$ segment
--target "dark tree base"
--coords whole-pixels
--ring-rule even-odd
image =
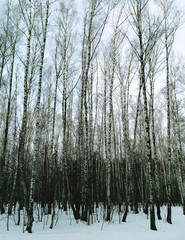
[[[171,205],[168,205],[167,212],[167,222],[170,224],[172,224],[171,215]]]
[[[32,233],[32,226],[27,226],[26,231],[28,231],[28,233]]]
[[[128,205],[126,205],[125,213],[124,214],[122,220],[122,222],[126,222],[126,220],[128,213]]]
[[[185,203],[183,206],[183,215],[185,215]]]
[[[157,214],[158,220],[162,220],[160,208],[160,206],[161,205],[157,204]]]
[[[143,211],[147,216],[148,214],[148,204],[145,205],[147,206],[145,206]]]
[[[108,221],[110,221],[110,217],[111,213],[110,206],[108,206],[107,209],[107,215],[105,220]]]
[[[157,231],[157,229],[155,225],[156,224],[151,223],[151,225],[150,229],[154,231]]]
[[[153,203],[151,207],[150,205],[150,229],[156,231],[157,231],[157,230],[155,222],[155,212]]]
[[[171,217],[167,217],[167,222],[170,224],[172,224]]]
[[[5,210],[2,204],[1,209],[1,214],[4,214],[5,212]]]

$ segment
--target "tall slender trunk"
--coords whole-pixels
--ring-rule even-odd
[[[179,108],[176,93],[176,78],[173,83],[172,97],[172,104],[171,102],[172,107],[172,111],[173,127],[174,134],[175,156],[175,161],[177,165],[176,173],[177,175],[177,179],[179,187],[180,194],[183,207],[183,213],[185,216],[185,174],[183,162],[183,153],[182,146],[181,131],[179,119]]]
[[[158,163],[158,159],[156,143],[155,131],[155,127],[154,110],[154,71],[155,71],[152,67],[151,59],[149,59],[150,71],[150,108],[150,115],[151,127],[152,135],[153,151],[154,155],[153,166],[153,172],[156,182],[156,188],[155,186],[156,194],[156,198],[157,214],[158,220],[161,220],[160,205],[160,184],[159,180]]]
[[[14,99],[14,127],[13,140],[14,140],[12,152],[13,152],[13,162],[15,170],[13,178],[12,187],[12,188],[9,199],[8,210],[8,211],[9,216],[12,212],[12,208],[14,201],[15,197],[15,193],[17,181],[18,168],[17,157],[17,145],[16,147],[17,141],[17,83],[18,85],[17,78],[17,72],[16,74],[15,92]]]
[[[131,69],[133,57],[131,57],[129,64],[127,76],[125,85],[124,87],[123,80],[122,78],[121,83],[121,100],[122,118],[123,129],[124,143],[124,152],[126,169],[125,184],[125,194],[126,192],[125,201],[125,206],[126,204],[125,212],[122,219],[123,222],[126,222],[127,215],[128,213],[129,195],[130,182],[132,178],[131,165],[133,164],[129,161],[131,161],[130,152],[129,133],[129,123],[128,114],[127,91],[127,89],[129,93],[129,83],[131,71]],[[135,194],[134,192],[133,195]]]
[[[111,184],[110,179],[111,181],[111,163],[113,155],[112,154],[112,133],[113,127],[112,123],[113,113],[113,87],[115,70],[116,60],[116,45],[117,29],[115,29],[113,42],[112,59],[112,67],[110,77],[110,81],[109,100],[109,106],[108,125],[108,133],[107,158],[106,163],[107,167],[106,176],[107,174],[106,181],[106,186],[107,190],[106,193],[107,209],[107,213],[106,220],[109,221],[110,221],[111,208],[111,190],[110,188]]]
[[[27,212],[28,218],[27,229],[29,233],[32,233],[32,224],[34,219],[33,216],[34,193],[35,189],[35,183],[36,169],[37,161],[39,153],[39,149],[40,129],[40,104],[41,98],[42,84],[43,72],[44,58],[46,42],[47,29],[48,25],[49,11],[49,4],[50,6],[49,0],[46,0],[46,14],[45,19],[43,36],[43,40],[41,48],[41,56],[39,74],[39,79],[38,90],[36,106],[36,126],[34,144],[34,153],[32,163],[31,179],[30,184],[30,188],[29,201],[28,214]]]
[[[18,181],[20,181],[18,184],[19,188],[18,190],[20,195],[20,187],[22,186],[23,191],[24,205],[27,209],[28,208],[27,203],[27,188],[25,178],[25,170],[24,172],[25,164],[25,147],[27,131],[27,126],[28,112],[27,114],[28,108],[28,91],[29,93],[28,84],[28,78],[30,61],[31,49],[31,44],[33,25],[34,25],[35,13],[34,14],[32,18],[32,4],[30,0],[29,11],[29,26],[27,26],[28,30],[27,43],[27,47],[26,60],[24,76],[24,95],[23,110],[23,114],[22,118],[21,127],[19,138],[18,160]]]
[[[144,117],[146,132],[146,146],[147,154],[148,168],[149,188],[150,211],[150,226],[151,230],[157,230],[155,223],[155,219],[154,200],[154,180],[152,170],[152,155],[151,148],[150,129],[150,124],[148,114],[148,106],[146,86],[145,67],[144,56],[143,43],[143,39],[141,27],[142,18],[141,17],[141,4],[140,2],[139,4],[137,0],[137,22],[138,26],[137,25],[138,30],[138,34],[140,50],[139,55],[140,61],[141,81],[141,82],[143,86],[143,90],[144,110]]]
[[[167,196],[168,200],[167,215],[167,222],[171,224],[172,223],[171,214],[172,214],[171,211],[171,175],[171,122],[170,101],[170,93],[169,74],[169,52],[168,39],[167,22],[167,18],[166,11],[164,8],[165,20],[165,42],[166,60],[166,86],[167,92],[166,91],[167,104],[167,153],[168,165],[168,169],[167,188]]]

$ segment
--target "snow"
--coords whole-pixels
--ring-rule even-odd
[[[154,231],[150,230],[149,226],[150,224],[149,220],[145,214],[141,212],[136,215],[131,212],[129,212],[126,223],[119,223],[119,218],[118,214],[114,214],[112,222],[108,223],[101,220],[95,222],[89,226],[82,222],[77,223],[71,215],[67,216],[64,212],[60,213],[59,219],[56,226],[52,229],[49,228],[50,224],[51,217],[49,217],[47,225],[44,225],[43,222],[37,222],[36,216],[33,226],[33,234],[28,234],[27,232],[23,233],[22,221],[20,226],[16,226],[14,223],[14,216],[10,216],[10,230],[8,231],[6,230],[7,220],[6,215],[0,215],[0,240],[101,240],[161,240],[185,240],[185,217],[182,212],[182,208],[177,206],[172,208],[172,216],[173,224],[171,225],[166,222],[166,207],[162,207],[161,213],[163,220],[156,220],[156,223],[158,231]],[[45,216],[45,223],[47,220],[47,216]]]

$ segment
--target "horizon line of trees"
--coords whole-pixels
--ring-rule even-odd
[[[44,214],[52,214],[51,228],[53,228],[57,206],[67,212],[67,206],[71,207],[75,219],[91,223],[91,217],[101,203],[104,207],[104,220],[111,221],[113,206],[118,205],[123,222],[126,222],[129,208],[137,214],[141,206],[146,214],[150,214],[150,228],[156,231],[155,206],[157,210],[157,219],[161,220],[160,206],[167,205],[167,223],[172,223],[171,205],[183,205],[183,212],[185,216],[185,168],[184,101],[183,97],[184,85],[184,63],[182,58],[178,62],[173,52],[173,45],[177,31],[181,24],[182,13],[175,5],[175,0],[121,0],[117,1],[95,0],[87,0],[84,6],[79,10],[82,16],[76,11],[74,2],[54,0],[18,0],[16,4],[8,0],[3,6],[3,15],[0,21],[0,186],[0,214],[12,215],[18,205],[18,224],[20,224],[20,211],[24,208],[27,216],[26,229],[31,234],[34,219],[33,212],[34,203],[41,205]],[[156,95],[156,86],[164,79],[162,90]]]

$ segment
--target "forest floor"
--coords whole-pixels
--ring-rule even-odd
[[[51,220],[51,216],[47,217],[47,215],[42,223],[37,221],[38,217],[35,213],[35,221],[33,225],[33,233],[29,234],[26,232],[23,233],[23,227],[22,220],[20,226],[16,226],[14,222],[16,219],[16,217],[12,215],[9,221],[9,231],[7,231],[7,219],[6,215],[0,215],[0,240],[116,240],[177,240],[185,240],[185,216],[183,216],[181,207],[172,207],[172,216],[173,224],[171,225],[166,222],[166,207],[162,207],[161,212],[162,220],[156,220],[156,224],[158,231],[151,231],[149,228],[150,222],[146,215],[142,212],[136,215],[130,211],[128,215],[126,223],[119,223],[119,215],[115,213],[110,223],[104,222],[101,220],[95,222],[89,226],[82,222],[76,223],[72,215],[67,215],[63,212],[59,214],[59,218],[56,225],[53,229],[49,228]]]

